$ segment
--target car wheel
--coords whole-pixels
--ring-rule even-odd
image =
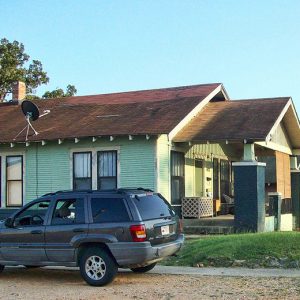
[[[5,266],[4,265],[0,265],[0,273],[4,270]]]
[[[118,268],[115,261],[109,253],[103,249],[97,248],[91,248],[86,250],[82,256],[79,263],[81,275],[85,281],[89,284],[93,286],[103,286],[113,281],[117,273]]]
[[[156,265],[156,263],[154,263],[143,267],[131,268],[132,271],[138,273],[144,273],[149,271],[153,269]]]

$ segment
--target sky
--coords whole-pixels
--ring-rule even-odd
[[[31,58],[40,60],[50,79],[49,85],[38,88],[36,95],[41,95],[47,90],[52,90],[59,87],[64,88],[69,84],[75,84],[79,95],[95,94],[219,82],[223,83],[231,99],[241,99],[286,96],[292,97],[300,116],[300,0],[169,0],[138,1],[134,0],[47,0],[0,0],[0,37],[22,42]]]

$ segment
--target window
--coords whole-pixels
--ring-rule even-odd
[[[224,195],[222,194],[229,195],[230,195],[230,166],[229,161],[225,160],[220,160],[220,187],[222,197]]]
[[[213,198],[215,199],[219,199],[219,160],[216,158],[214,158],[213,161]]]
[[[91,204],[93,219],[94,223],[111,222],[124,222],[129,221],[129,216],[126,207],[122,198],[92,198],[91,200]]]
[[[58,225],[79,224],[84,224],[85,222],[84,207],[84,203],[83,199],[79,198],[81,199],[70,199],[58,200],[56,203],[55,209],[52,218],[51,224],[54,225]]]
[[[14,224],[15,227],[24,226],[34,226],[43,225],[45,218],[49,205],[49,201],[43,201],[34,204],[25,209],[15,217]]]
[[[7,193],[6,197],[7,201],[7,206],[22,206],[23,200],[23,157],[21,156],[7,156],[6,159],[6,179]]]
[[[76,190],[92,189],[92,183],[91,156],[92,158],[91,152],[83,152],[81,153],[73,153],[73,189]]]
[[[171,200],[172,204],[181,205],[181,201],[184,196],[185,191],[184,190],[184,167],[185,161],[184,154],[180,152],[171,151],[171,192],[172,192],[171,196]]]
[[[98,153],[98,188],[99,190],[112,189],[117,188],[117,151],[101,151],[99,152]]]
[[[172,209],[169,203],[165,200],[157,195],[138,195],[134,197],[134,202],[138,209],[142,219],[145,220],[160,218],[166,217],[175,216],[175,212]]]

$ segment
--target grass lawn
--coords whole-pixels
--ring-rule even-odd
[[[214,236],[204,238],[187,240],[181,251],[179,252],[177,257],[171,257],[163,261],[162,264],[167,265],[194,266],[199,263],[205,266],[209,265],[214,266],[232,266],[234,262],[241,261],[242,266],[250,266],[255,265],[256,267],[261,266],[268,267],[300,267],[300,233],[296,232],[273,232],[271,233],[255,233]],[[293,266],[289,264],[293,262]]]

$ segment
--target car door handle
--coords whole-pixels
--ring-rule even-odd
[[[73,232],[77,233],[84,232],[86,231],[82,228],[76,228],[72,230],[74,231]]]
[[[41,234],[44,232],[41,230],[35,230],[31,231],[31,234]]]

